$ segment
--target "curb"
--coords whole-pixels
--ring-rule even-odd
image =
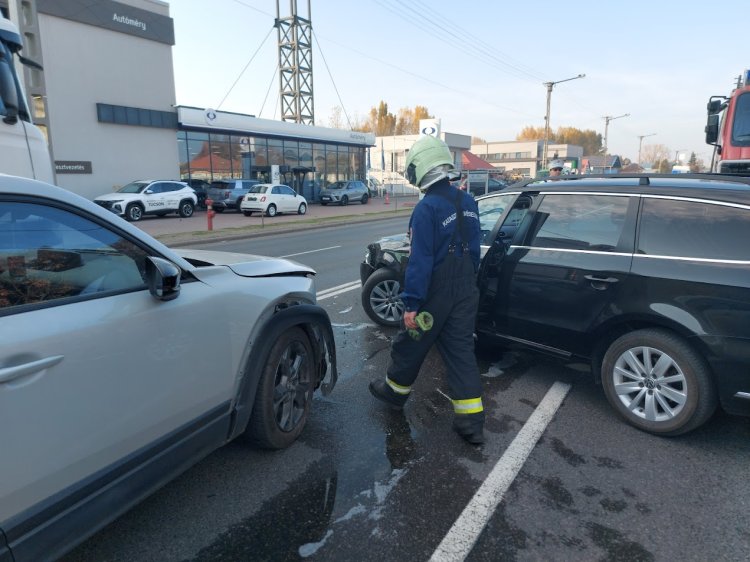
[[[198,231],[178,233],[171,233],[151,236],[160,242],[170,247],[178,248],[195,244],[228,241],[264,237],[298,231],[323,229],[346,224],[381,221],[409,215],[413,209],[413,204],[397,210],[368,215],[364,214],[330,217],[315,223],[302,221],[280,225],[259,226],[232,228],[216,231]]]

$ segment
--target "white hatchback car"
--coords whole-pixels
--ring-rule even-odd
[[[0,174],[0,560],[31,561],[56,559],[218,447],[239,436],[267,449],[290,446],[305,426],[316,388],[327,394],[336,382],[335,346],[328,314],[317,304],[313,269],[284,259],[198,250],[172,250],[95,204],[65,190],[44,183]]]
[[[260,212],[272,217],[279,213],[297,213],[301,215],[305,214],[307,210],[307,200],[301,195],[296,193],[291,187],[281,184],[258,184],[251,187],[249,192],[245,196],[239,208],[245,216],[251,216],[253,212]]]
[[[187,183],[174,181],[164,181],[142,180],[132,182],[120,188],[116,192],[99,196],[94,199],[95,203],[131,221],[138,221],[145,215],[153,215],[162,216],[174,212],[185,218],[192,216],[198,199],[194,191]]]

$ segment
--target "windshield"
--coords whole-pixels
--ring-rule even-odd
[[[117,190],[117,192],[122,193],[141,193],[149,184],[149,182],[132,182]]]
[[[250,188],[249,193],[266,193],[268,187],[269,186],[260,184],[256,184]]]

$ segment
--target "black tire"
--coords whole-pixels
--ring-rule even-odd
[[[276,340],[265,361],[248,426],[245,432],[246,439],[261,447],[271,449],[281,449],[289,446],[296,440],[305,426],[312,402],[315,383],[314,377],[315,369],[313,353],[307,335],[302,329],[295,327],[285,332]]]
[[[272,217],[276,216],[277,212],[277,207],[273,204],[269,204],[269,205],[266,210],[266,214],[268,217]]]
[[[367,204],[369,199],[369,195],[367,194],[362,195],[361,204]]]
[[[184,218],[188,218],[192,216],[194,212],[195,207],[192,201],[188,200],[185,200],[180,202],[178,213],[180,217]]]
[[[307,206],[305,203],[301,203],[299,207],[298,206],[298,211],[297,211],[299,215],[305,215],[307,210]]]
[[[239,212],[241,212],[241,204],[244,198],[244,197],[245,196],[241,197],[236,201],[236,210]]]
[[[328,202],[321,202],[322,207],[323,206],[327,206],[328,204]]]
[[[404,304],[398,296],[400,289],[400,275],[390,268],[384,267],[373,272],[366,281],[362,288],[361,301],[363,308],[369,317],[378,324],[389,327],[399,327],[404,311]]]
[[[219,207],[212,209],[217,213],[223,213],[224,211],[224,207]]]
[[[127,205],[125,212],[125,218],[129,221],[136,222],[141,220],[143,216],[144,212],[143,208],[139,204],[135,203],[130,203],[132,204]]]
[[[345,206],[348,205],[349,201],[348,196],[344,195],[341,200],[340,203],[341,206]]]
[[[243,211],[243,215],[247,217],[253,216],[252,215],[253,211]]]
[[[619,338],[610,345],[602,361],[601,378],[607,399],[621,417],[634,426],[644,431],[663,436],[673,436],[686,433],[698,427],[710,418],[717,406],[717,395],[708,366],[703,358],[685,341],[674,333],[659,329],[644,329],[632,332]]]

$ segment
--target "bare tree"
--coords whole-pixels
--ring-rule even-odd
[[[668,147],[662,144],[650,144],[648,145],[644,145],[641,150],[641,162],[651,164],[651,167],[656,168],[658,167],[661,161],[670,159],[672,152]]]
[[[339,129],[345,128],[343,120],[343,112],[341,106],[334,106],[331,110],[329,118],[329,127]]]

